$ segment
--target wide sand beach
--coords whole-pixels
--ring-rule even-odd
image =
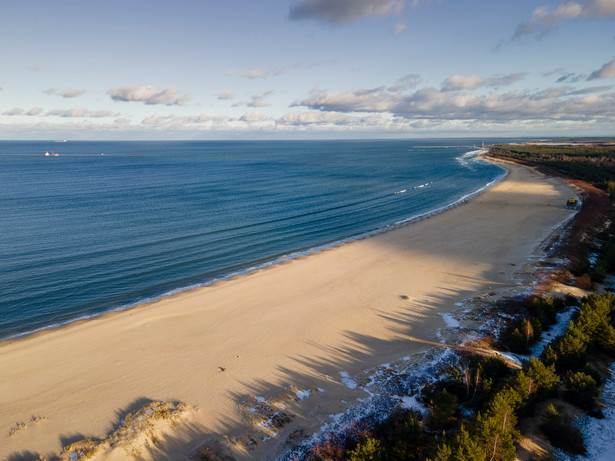
[[[540,246],[570,214],[563,205],[574,193],[567,184],[516,164],[505,164],[510,173],[504,181],[462,205],[435,216],[378,235],[323,251],[225,282],[195,290],[126,311],[0,344],[0,458],[29,460],[35,455],[51,457],[60,454],[63,445],[85,437],[104,439],[116,428],[125,414],[153,401],[183,402],[190,407],[178,424],[157,426],[140,439],[141,448],[131,456],[185,459],[202,443],[227,436],[237,459],[265,459],[281,450],[291,434],[310,434],[325,422],[329,414],[342,411],[363,393],[344,384],[345,376],[360,376],[362,370],[432,347],[409,337],[433,341],[437,330],[446,326],[441,314],[456,310],[455,303],[483,293],[515,287]],[[283,409],[288,421],[282,429],[272,431],[249,412],[265,401],[272,409]],[[119,446],[95,459],[126,459],[130,454]]]

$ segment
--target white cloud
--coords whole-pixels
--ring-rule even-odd
[[[42,91],[44,93],[50,95],[57,95],[61,96],[65,98],[70,98],[79,96],[86,92],[84,90],[80,90],[73,88],[61,91],[60,89],[56,88],[49,88]]]
[[[255,108],[264,107],[270,106],[271,105],[265,102],[263,97],[253,96],[251,101],[247,104],[247,106]]]
[[[62,97],[66,98],[70,98],[79,96],[86,92],[84,91],[86,90],[80,90],[72,88],[69,89],[64,91],[60,93]]]
[[[447,91],[470,90],[485,86],[493,87],[510,85],[522,79],[527,73],[514,73],[502,76],[495,76],[488,78],[484,78],[478,75],[463,76],[461,75],[454,75],[448,78],[443,82],[442,87],[443,91]]]
[[[241,121],[248,123],[254,123],[261,122],[267,120],[268,120],[268,118],[264,116],[264,115],[257,111],[252,111],[254,112],[247,112],[242,115],[239,119]]]
[[[607,93],[599,95],[592,94],[572,95],[565,87],[536,93],[512,91],[502,94],[472,95],[474,94],[441,91],[434,88],[423,88],[411,94],[393,94],[381,91],[369,93],[364,91],[350,92],[315,92],[306,100],[292,104],[322,111],[343,112],[375,112],[386,113],[411,119],[458,120],[479,120],[501,123],[506,121],[523,120],[561,120],[586,121],[606,118],[615,121],[615,93]]]
[[[234,92],[232,91],[225,91],[227,92],[222,92],[217,94],[217,98],[220,100],[230,100],[234,98],[235,96]]]
[[[22,115],[24,112],[25,111],[21,108],[15,107],[10,110],[3,113],[3,115],[12,116]]]
[[[159,89],[153,86],[123,86],[125,87],[112,88],[107,92],[113,100],[120,101],[133,101],[142,102],[149,105],[161,104],[168,105],[183,105],[193,97],[189,94],[180,95],[178,91],[173,87],[163,89]]]
[[[444,91],[452,91],[466,89],[472,89],[485,85],[486,80],[477,74],[468,76],[456,75],[449,77],[443,82],[442,87]]]
[[[27,113],[24,109],[17,107],[14,108],[2,114],[4,115],[11,116],[25,115],[28,116],[35,116],[40,114],[43,110],[41,107],[32,107]]]
[[[293,20],[312,20],[321,21],[329,23],[345,23],[369,16],[388,16],[400,13],[404,6],[405,0],[301,0],[290,7],[289,17]]]
[[[67,118],[80,118],[84,117],[93,118],[97,118],[117,116],[119,114],[106,110],[102,110],[94,111],[86,109],[82,107],[76,107],[69,109],[53,109],[45,113],[45,116],[55,116]]]
[[[599,69],[591,73],[587,80],[601,79],[610,77],[615,76],[615,57],[612,60],[605,64]]]
[[[572,0],[566,0],[553,9],[546,6],[535,8],[529,21],[519,24],[516,30],[513,38],[517,38],[528,35],[533,35],[542,36],[554,29],[558,27],[566,21],[585,17],[586,18],[610,17],[615,15],[615,0],[587,0],[582,4]]]

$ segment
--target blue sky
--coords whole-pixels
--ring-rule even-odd
[[[528,1],[504,2],[489,0],[182,0],[169,1],[3,0],[0,4],[0,139],[247,139],[478,136],[580,136],[613,135],[615,126],[615,0]]]

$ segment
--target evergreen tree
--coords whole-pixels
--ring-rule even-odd
[[[530,357],[529,361],[524,363],[523,370],[527,376],[533,380],[536,386],[536,392],[540,395],[545,395],[552,391],[557,386],[559,379],[555,371],[555,366],[553,365],[546,366],[543,362],[534,357]]]

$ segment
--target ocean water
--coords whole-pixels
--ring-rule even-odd
[[[502,176],[502,168],[478,160],[473,145],[481,140],[388,140],[384,141],[296,141],[69,142],[65,143],[0,141],[0,339],[6,339],[129,306],[224,279],[345,241],[359,238],[444,209],[485,188]],[[45,151],[56,151],[59,157],[44,157]]]

